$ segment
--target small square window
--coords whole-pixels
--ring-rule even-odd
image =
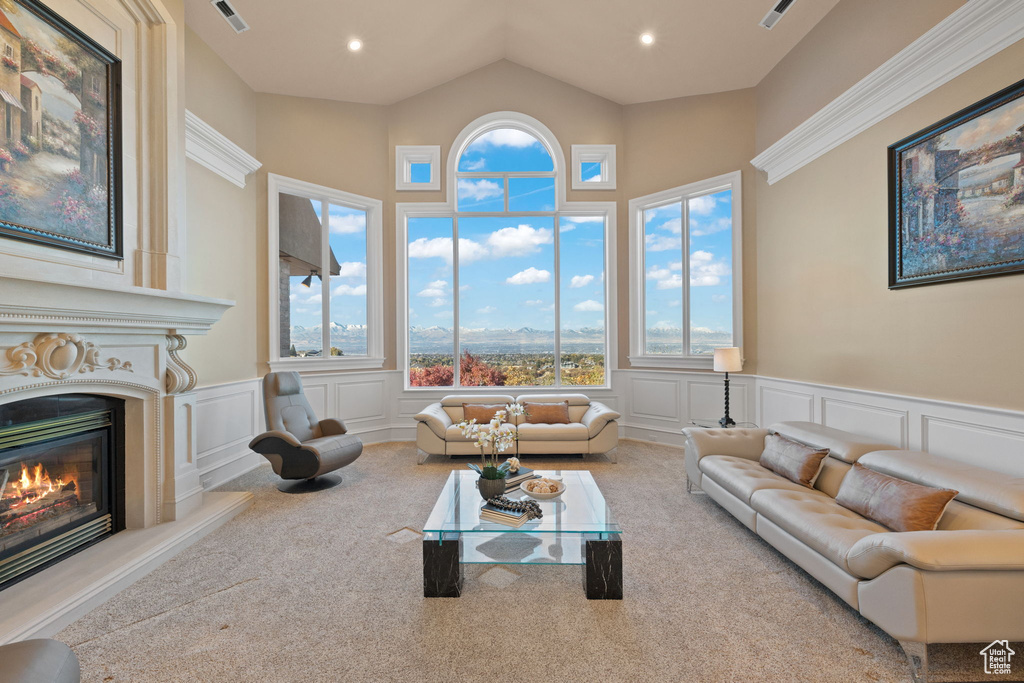
[[[396,174],[396,190],[403,191],[409,191],[440,190],[440,146],[396,146],[395,150]]]
[[[410,164],[410,182],[418,184],[421,183],[429,183],[431,179],[431,163],[417,163],[415,162]]]
[[[572,190],[612,190],[616,189],[615,145],[572,145],[571,151],[572,157]]]

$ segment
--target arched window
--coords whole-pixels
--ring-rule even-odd
[[[398,204],[399,235],[404,235],[405,295],[401,324],[410,386],[604,386],[608,384],[609,272],[608,230],[614,218],[614,203],[565,203],[565,163],[561,147],[544,124],[520,114],[504,112],[483,117],[466,127],[453,144],[448,161],[448,202],[443,204]]]

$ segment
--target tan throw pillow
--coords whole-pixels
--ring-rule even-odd
[[[769,434],[765,440],[765,447],[759,461],[762,466],[794,482],[807,487],[812,488],[822,468],[824,459],[829,453],[829,449],[815,449],[776,434]]]
[[[882,474],[855,463],[845,476],[835,499],[837,503],[865,517],[896,531],[913,531],[934,530],[946,508],[957,494],[956,490],[929,487]]]
[[[526,413],[526,422],[536,424],[567,424],[570,422],[568,409],[568,401],[564,401],[557,403],[523,403]]]
[[[494,417],[496,412],[505,409],[505,404],[471,404],[463,403],[464,419],[469,420],[476,419],[478,424],[485,424],[490,422]]]

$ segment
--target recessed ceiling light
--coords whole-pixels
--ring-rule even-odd
[[[654,36],[650,33],[643,33],[640,37],[641,43],[645,45],[650,45],[654,43]]]
[[[356,39],[351,39],[348,44],[348,49],[353,52],[359,51],[363,46],[362,40]]]

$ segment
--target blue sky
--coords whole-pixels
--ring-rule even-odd
[[[460,267],[460,325],[465,328],[532,328],[554,330],[555,287],[560,284],[562,325],[567,328],[604,327],[604,217],[560,217],[560,283],[555,283],[555,218],[550,216],[501,217],[460,215],[458,220]],[[409,281],[410,325],[451,327],[453,302],[452,219],[414,218],[409,221]],[[554,178],[508,178],[508,189],[502,176],[460,178],[458,200],[460,212],[503,211],[506,190],[511,211],[531,212],[554,211]],[[552,158],[535,138],[519,131],[501,129],[483,135],[468,147],[459,162],[459,171],[488,172],[517,171],[552,171]]]
[[[732,332],[732,267],[732,199],[731,190],[689,198],[689,237],[691,329]],[[682,328],[683,310],[682,291],[682,204],[677,202],[645,211],[645,263],[647,329]]]

